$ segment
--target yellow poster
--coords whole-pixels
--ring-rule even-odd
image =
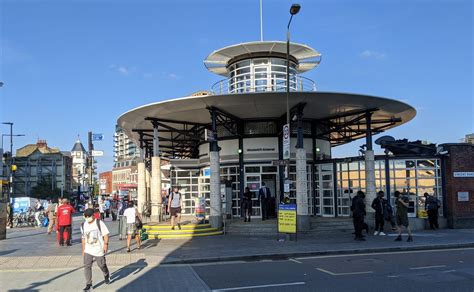
[[[296,205],[294,204],[282,204],[279,206],[278,219],[278,232],[281,233],[296,233]]]

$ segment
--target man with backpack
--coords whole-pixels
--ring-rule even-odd
[[[175,230],[175,216],[177,219],[177,224],[179,229],[181,229],[180,219],[181,217],[182,196],[179,191],[178,187],[174,187],[173,192],[171,192],[168,203],[168,209],[170,210],[171,220],[171,230]]]
[[[440,206],[440,203],[438,199],[432,195],[427,194],[429,193],[424,193],[425,201],[425,210],[427,210],[430,227],[432,230],[439,229],[438,218],[438,210]]]
[[[365,241],[365,240],[362,234],[362,230],[364,229],[364,218],[366,214],[365,205],[365,195],[363,191],[357,191],[357,196],[353,198],[352,207],[353,215],[353,219],[355,230],[355,237],[354,239],[358,241]]]
[[[92,287],[92,266],[94,259],[104,275],[104,280],[105,284],[109,284],[110,282],[109,270],[106,264],[106,259],[105,255],[108,251],[109,231],[104,222],[94,217],[94,210],[88,208],[84,213],[85,222],[83,222],[81,226],[82,242],[82,252],[84,259],[84,270],[86,282],[86,286],[82,291],[90,291]]]
[[[386,200],[384,198],[384,193],[383,191],[379,191],[376,198],[372,201],[371,207],[375,210],[375,228],[374,235],[387,235],[383,232],[384,224],[384,210],[386,209],[385,205],[387,204]]]

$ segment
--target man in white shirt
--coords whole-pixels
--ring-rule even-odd
[[[135,237],[137,244],[139,250],[141,247],[141,239],[136,225],[137,221],[137,217],[139,222],[141,222],[140,214],[139,213],[137,209],[134,205],[133,201],[128,202],[128,208],[124,210],[123,217],[124,215],[126,221],[127,237],[127,252],[131,251],[130,247],[131,243],[131,237]]]
[[[94,258],[104,275],[104,282],[109,285],[110,281],[109,272],[106,262],[105,255],[108,249],[109,231],[107,227],[103,221],[94,219],[94,209],[87,209],[84,213],[85,222],[81,225],[82,243],[82,251],[84,259],[84,269],[86,281],[86,286],[82,291],[90,291],[92,287],[92,265]]]

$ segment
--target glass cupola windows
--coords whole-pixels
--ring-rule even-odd
[[[228,80],[228,93],[262,92],[269,91],[286,91],[286,59],[278,58],[257,58],[238,61],[228,66],[229,77]],[[300,84],[296,72],[296,64],[290,60],[290,91],[297,91]]]

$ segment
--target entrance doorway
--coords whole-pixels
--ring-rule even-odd
[[[245,166],[245,186],[248,187],[253,194],[252,199],[252,218],[261,218],[262,215],[261,210],[261,203],[259,199],[259,192],[263,182],[269,188],[272,198],[269,204],[269,216],[273,218],[276,214],[276,198],[279,197],[280,189],[279,191],[278,176],[278,168],[275,166],[254,165],[256,166]]]

